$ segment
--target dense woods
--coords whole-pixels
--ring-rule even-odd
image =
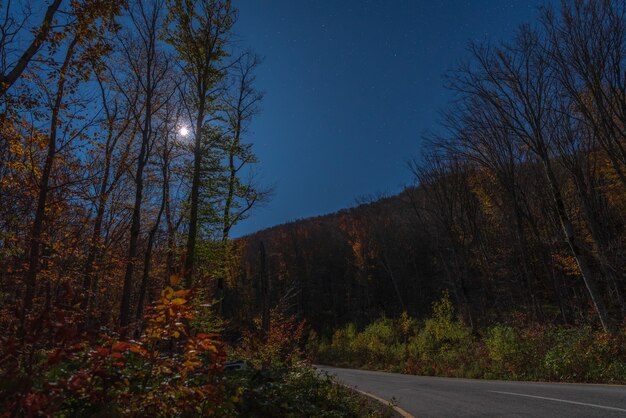
[[[215,307],[233,262],[230,230],[268,197],[270,190],[258,184],[251,169],[258,162],[248,138],[248,128],[263,99],[255,84],[255,72],[262,59],[239,43],[232,42],[238,12],[230,1],[130,0],[56,0],[48,2],[8,1],[0,6],[0,416],[176,416],[193,414],[231,416],[251,407],[242,402],[246,379],[226,382],[222,369],[229,351],[219,335],[222,322]],[[348,392],[335,390],[329,382],[317,381],[312,371],[306,385],[289,381],[291,363],[277,358],[272,379],[297,392],[316,385],[320,398],[304,397],[301,402],[335,404],[338,410],[370,408]],[[280,354],[295,344],[298,340],[281,340],[272,347]],[[295,321],[287,316],[281,323],[287,327]]]
[[[228,300],[233,316],[242,315],[241,306],[255,306],[258,313],[264,304],[287,306],[319,332],[327,334],[351,321],[362,327],[381,315],[395,317],[404,311],[420,319],[430,313],[431,305],[447,289],[460,316],[475,333],[481,326],[523,318],[522,322],[572,325],[590,324],[598,329],[617,330],[626,316],[625,220],[626,206],[624,111],[626,107],[625,66],[626,9],[622,1],[576,1],[564,3],[561,10],[543,9],[541,21],[519,28],[512,39],[502,43],[470,44],[468,60],[446,76],[447,84],[456,94],[453,102],[442,114],[440,132],[426,136],[424,152],[409,163],[416,182],[397,196],[378,199],[331,215],[296,221],[242,238],[242,264]]]
[[[41,10],[31,10],[27,4],[8,4],[3,12],[2,65],[6,88],[2,95],[1,216],[1,281],[4,309],[18,313],[19,321],[7,325],[25,330],[43,306],[80,303],[90,325],[119,325],[131,332],[139,331],[145,306],[152,301],[173,274],[183,275],[188,288],[198,281],[212,287],[224,255],[210,255],[208,249],[226,251],[229,230],[269,193],[256,185],[246,169],[257,162],[250,144],[246,143],[246,130],[262,97],[253,84],[255,68],[261,60],[249,51],[238,52],[229,42],[237,13],[230,2],[169,2],[157,0],[149,2],[53,2],[41,17]],[[31,44],[24,53],[17,48],[30,38],[25,28],[38,22],[43,19]]]
[[[619,381],[623,373],[626,282],[626,3],[608,0],[573,0],[557,10],[544,8],[539,22],[519,28],[513,38],[503,43],[470,44],[468,60],[446,76],[456,99],[443,111],[440,131],[425,138],[423,153],[407,164],[415,182],[397,196],[374,198],[338,213],[292,222],[233,240],[231,230],[271,196],[272,190],[260,184],[252,169],[258,163],[248,133],[263,97],[254,81],[261,58],[236,39],[237,8],[228,0],[52,0],[45,3],[11,1],[0,4],[0,416],[302,416],[304,412],[333,410],[340,416],[389,415],[316,374],[302,362],[307,334],[309,354],[348,364],[367,338],[376,338],[382,350],[358,365],[406,363],[403,372],[436,373],[451,356],[428,357],[430,331],[480,358],[482,337],[494,356],[493,374],[462,372],[452,360],[448,374],[482,377],[545,378],[541,364],[533,374],[523,371],[526,357],[508,357],[501,345],[530,347],[575,340],[578,348],[600,340],[588,363],[617,358],[610,375],[601,370],[587,379]],[[228,358],[247,360],[251,370],[229,375],[223,368]]]

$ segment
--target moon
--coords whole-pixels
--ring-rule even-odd
[[[184,137],[186,137],[189,133],[189,131],[187,127],[181,127],[179,131],[180,135]]]

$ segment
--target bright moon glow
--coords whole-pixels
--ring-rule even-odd
[[[181,127],[179,132],[181,136],[185,137],[189,134],[189,130],[185,127]]]

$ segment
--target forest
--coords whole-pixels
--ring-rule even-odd
[[[600,360],[590,353],[588,361],[623,382],[625,369],[626,269],[625,227],[626,201],[626,92],[625,63],[626,9],[622,1],[565,1],[560,10],[543,8],[540,21],[518,28],[513,39],[497,43],[470,43],[466,60],[446,76],[447,87],[455,93],[454,100],[441,114],[441,132],[425,135],[422,155],[407,162],[415,182],[398,195],[367,198],[354,208],[319,217],[300,220],[258,232],[239,240],[242,264],[224,303],[232,316],[245,320],[270,306],[284,306],[305,319],[331,352],[317,360],[410,371],[420,354],[410,355],[404,346],[397,357],[384,350],[407,339],[418,331],[402,332],[389,323],[402,317],[423,322],[430,317],[432,304],[449,306],[477,341],[460,340],[459,348],[474,344],[485,352],[491,326],[506,327],[502,343],[514,344],[520,352],[514,361],[523,364],[535,356],[519,347],[526,335],[529,346],[571,346],[570,354],[556,351],[563,362],[580,363],[575,353],[611,335]],[[475,377],[481,373],[466,371],[458,363],[447,370],[416,369],[422,372]],[[565,376],[544,371],[528,375],[535,378],[557,379]],[[545,334],[543,340],[527,336],[538,332]],[[608,362],[619,359],[612,373]],[[426,356],[421,362],[440,361]],[[486,353],[470,356],[489,359]]]
[[[363,199],[358,206],[327,215],[299,220],[233,239],[232,229],[270,199],[274,191],[255,176],[258,161],[248,133],[264,99],[255,77],[263,59],[236,39],[237,7],[228,0],[50,0],[43,6],[24,0],[0,3],[0,416],[324,416],[390,416],[390,411],[321,376],[309,367],[312,362],[447,376],[625,383],[626,359],[626,4],[610,0],[577,0],[542,9],[540,20],[518,28],[509,41],[469,44],[467,59],[445,77],[456,98],[442,111],[439,131],[424,137],[421,155],[406,160],[414,181],[398,195]],[[237,373],[225,369],[231,360],[244,360],[249,368]]]
[[[238,12],[230,0],[52,0],[48,2],[8,1],[0,5],[0,417],[66,416],[303,416],[304,411],[333,411],[341,416],[388,416],[386,407],[365,400],[305,366],[296,336],[302,325],[289,314],[272,320],[272,333],[263,333],[251,324],[244,330],[244,343],[233,347],[221,334],[226,326],[221,304],[226,283],[235,262],[231,230],[272,193],[255,178],[253,167],[259,162],[246,135],[263,96],[254,83],[261,57],[237,41],[235,30]],[[236,374],[224,372],[227,359],[245,359],[250,367]]]

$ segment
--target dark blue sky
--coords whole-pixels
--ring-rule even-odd
[[[355,199],[363,196],[398,192],[412,180],[405,161],[420,153],[420,135],[426,131],[436,130],[437,112],[451,99],[443,84],[443,74],[465,56],[465,48],[469,40],[497,40],[510,38],[515,28],[521,23],[533,20],[543,0],[398,0],[394,1],[320,0],[241,0],[237,3],[240,13],[236,29],[243,46],[249,46],[266,60],[258,71],[257,86],[266,93],[261,112],[253,122],[248,140],[255,143],[255,150],[261,161],[259,171],[264,182],[275,186],[275,193],[271,202],[237,226],[233,234],[237,236],[295,219],[332,212],[355,204]]]

